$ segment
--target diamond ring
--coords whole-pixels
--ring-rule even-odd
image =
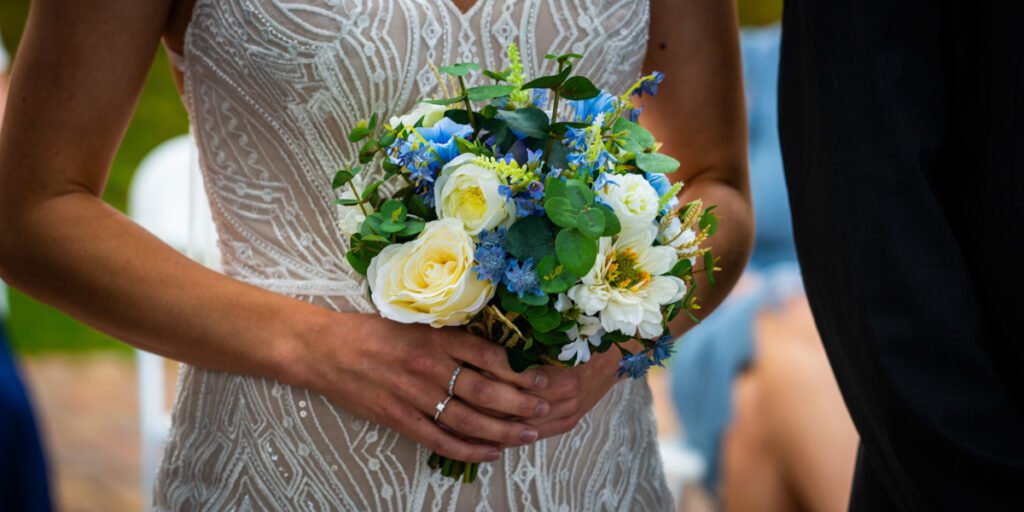
[[[435,423],[437,423],[441,414],[445,409],[450,401],[453,397],[451,394],[442,401],[436,404],[435,409],[436,411],[433,418]]]

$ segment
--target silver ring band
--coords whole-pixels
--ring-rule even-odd
[[[448,386],[448,396],[450,397],[454,395],[454,389],[456,382],[457,378],[462,370],[462,365],[457,366],[453,373]]]
[[[433,418],[434,422],[437,423],[441,414],[445,409],[450,401],[451,401],[454,396],[450,395],[436,405],[435,408],[436,411]]]

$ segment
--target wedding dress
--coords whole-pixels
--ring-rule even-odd
[[[477,62],[487,69],[506,68],[504,49],[510,41],[519,44],[528,76],[552,73],[554,65],[544,54],[585,53],[577,70],[616,94],[638,78],[647,43],[649,7],[645,0],[480,0],[465,14],[449,0],[197,0],[180,64],[185,78],[185,95],[227,276],[339,311],[373,312],[362,282],[343,259],[346,247],[338,229],[331,180],[337,168],[357,155],[345,135],[357,120],[375,112],[387,117],[408,111],[418,99],[438,94],[429,63]],[[356,418],[315,393],[269,380],[183,367],[170,437],[155,488],[156,510],[348,510],[355,511],[492,510],[670,510],[673,503],[661,469],[649,388],[643,379],[617,384],[571,433],[504,452],[500,461],[482,466],[477,483],[464,484],[441,477],[425,465],[430,452],[387,428]]]

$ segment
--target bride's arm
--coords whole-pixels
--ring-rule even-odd
[[[383,423],[444,454],[470,461],[494,460],[497,452],[493,445],[470,444],[440,430],[428,419],[434,404],[446,395],[447,381],[458,360],[472,363],[524,388],[537,388],[537,371],[523,376],[510,371],[501,348],[463,333],[396,324],[371,315],[339,314],[232,280],[188,260],[100,200],[111,161],[126,128],[166,22],[171,1],[99,0],[89,2],[35,0],[13,74],[6,116],[0,138],[0,275],[21,290],[137,347],[211,369],[269,377],[317,390],[361,417]],[[542,401],[468,371],[459,376],[463,399],[518,416],[532,417]],[[484,416],[461,404],[444,417],[462,433],[506,445],[523,443],[525,425]]]
[[[736,10],[733,0],[651,0],[651,24],[645,71],[663,71],[666,77],[654,99],[644,95],[645,109],[639,120],[664,144],[664,151],[680,160],[683,165],[673,178],[686,183],[680,199],[683,204],[700,198],[707,205],[716,204],[721,226],[710,242],[723,270],[715,275],[716,285],[713,289],[703,277],[697,279],[702,301],[701,317],[708,314],[724,299],[741,275],[752,248],[753,221],[747,169],[747,137]],[[542,420],[535,421],[544,437],[570,431],[615,383],[614,374],[620,355],[614,350],[597,356],[589,363],[573,369],[552,369],[552,386],[540,395],[552,401],[552,413]],[[693,324],[681,314],[671,327],[678,336]]]

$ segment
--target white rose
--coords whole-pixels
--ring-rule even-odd
[[[393,117],[389,120],[389,124],[394,128],[401,126],[408,128],[412,128],[422,119],[421,127],[428,128],[432,127],[443,118],[446,111],[446,107],[427,103],[418,103],[407,115]]]
[[[503,183],[496,173],[475,163],[475,155],[463,154],[448,163],[435,183],[435,207],[439,219],[452,218],[460,220],[469,234],[475,236],[484,230],[491,230],[509,220],[514,220],[514,208],[506,198],[500,194],[499,187]]]
[[[403,323],[428,323],[434,327],[463,325],[486,305],[496,292],[490,281],[481,281],[473,270],[475,244],[456,219],[446,219],[427,223],[422,233],[414,241],[387,246],[369,265],[367,278],[372,291],[371,299],[383,317]]]
[[[603,202],[612,208],[621,225],[623,233],[634,232],[647,227],[654,221],[659,212],[659,195],[653,187],[643,176],[635,174],[620,175],[606,174],[607,182],[596,192]]]

